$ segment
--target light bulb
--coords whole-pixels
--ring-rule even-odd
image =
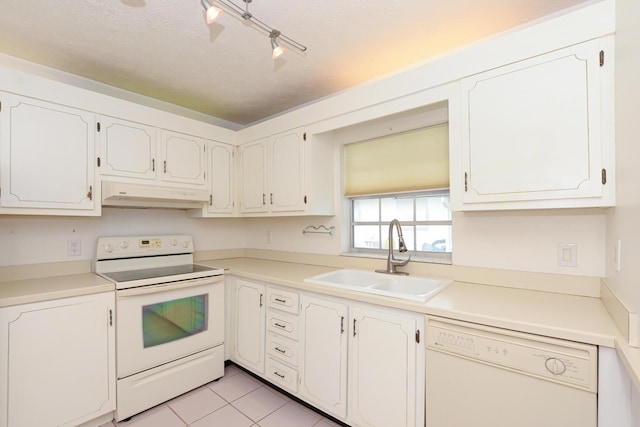
[[[206,18],[207,24],[211,24],[222,14],[223,10],[214,6],[212,6],[207,9],[206,14]]]
[[[275,60],[277,59],[285,53],[285,49],[277,44],[275,37],[271,37],[272,55],[272,59]]]

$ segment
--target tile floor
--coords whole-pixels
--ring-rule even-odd
[[[251,376],[234,365],[230,365],[225,368],[225,376],[216,382],[212,382],[165,403],[157,406],[133,417],[128,421],[107,423],[100,427],[260,427],[340,427],[336,423],[309,409]]]

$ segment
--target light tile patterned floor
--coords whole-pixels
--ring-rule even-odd
[[[336,423],[309,409],[270,387],[233,365],[225,367],[225,376],[218,381],[210,383],[163,404],[159,405],[133,417],[128,422],[108,423],[100,427],[260,427],[339,427]]]

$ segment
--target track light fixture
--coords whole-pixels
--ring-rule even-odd
[[[254,24],[261,30],[268,34],[271,42],[272,52],[272,58],[275,60],[285,53],[285,49],[277,44],[277,37],[283,42],[303,52],[307,50],[305,46],[284,35],[278,30],[272,28],[258,19],[249,12],[249,4],[253,0],[242,0],[245,4],[244,8],[241,7],[229,0],[214,0],[214,1],[241,18]],[[222,9],[214,6],[212,0],[201,0],[202,6],[206,12],[207,24],[214,22],[222,13]]]

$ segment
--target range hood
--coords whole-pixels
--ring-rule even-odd
[[[202,208],[209,200],[209,192],[205,190],[196,190],[148,185],[135,184],[119,182],[102,181],[102,206],[108,206],[150,208],[166,208],[181,209]]]

